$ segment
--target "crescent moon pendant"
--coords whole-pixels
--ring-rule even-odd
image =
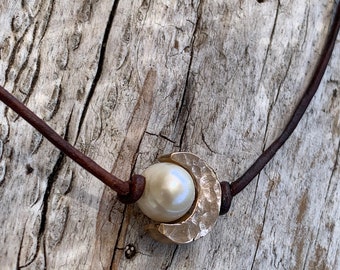
[[[176,164],[182,167],[188,171],[194,180],[196,195],[195,200],[190,210],[182,218],[170,223],[163,223],[150,224],[146,226],[146,229],[153,238],[161,242],[183,244],[191,242],[205,236],[213,227],[219,215],[221,200],[221,187],[216,175],[212,168],[204,161],[192,153],[186,152],[177,152],[163,156],[159,158],[159,162],[168,162]]]

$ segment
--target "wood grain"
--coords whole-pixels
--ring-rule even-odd
[[[232,181],[241,175],[282,130],[306,86],[327,34],[336,5],[335,1],[255,1],[204,1],[123,1],[94,0],[58,1],[5,1],[0,2],[0,83],[28,106],[71,143],[104,167],[127,180],[131,173],[140,173],[159,156],[174,151],[190,151],[202,157],[215,170],[221,181]],[[228,214],[220,218],[212,232],[200,240],[188,245],[166,245],[155,242],[142,229],[148,222],[135,205],[126,207],[118,202],[114,193],[63,155],[13,112],[0,103],[0,260],[2,269],[308,269],[339,269],[340,217],[340,169],[339,165],[340,149],[340,50],[338,38],[334,53],[320,87],[307,112],[291,138],[250,186],[235,198]],[[156,86],[153,92],[142,91],[146,74],[151,68],[157,71]],[[125,250],[128,245],[136,248],[134,257],[126,258]]]

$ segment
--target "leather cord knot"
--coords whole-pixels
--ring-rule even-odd
[[[119,201],[125,204],[129,204],[134,203],[141,197],[144,191],[145,185],[145,177],[141,175],[137,175],[137,174],[132,176],[129,182],[129,193],[125,195],[122,195],[118,194],[117,196]]]
[[[224,215],[225,214],[229,211],[231,204],[233,196],[232,195],[230,185],[228,182],[224,181],[220,183],[222,193],[221,200],[220,215]]]

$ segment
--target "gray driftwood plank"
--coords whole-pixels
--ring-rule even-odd
[[[0,2],[0,83],[40,116],[61,135],[108,170],[127,180],[132,172],[140,173],[160,155],[174,151],[190,151],[204,158],[216,171],[221,181],[232,181],[239,177],[279,134],[287,122],[310,77],[328,31],[336,3],[332,1],[235,1],[109,1],[81,0],[71,1],[5,1]],[[236,197],[228,214],[219,218],[213,231],[207,237],[188,245],[179,246],[159,244],[144,233],[143,226],[149,222],[135,206],[125,207],[117,201],[114,193],[62,154],[23,120],[0,102],[0,269],[7,269],[321,269],[340,269],[339,251],[340,241],[340,169],[339,165],[340,133],[340,49],[338,41],[319,90],[294,134],[252,184]],[[145,76],[151,67],[158,72],[155,91],[141,91]],[[137,249],[134,257],[127,259],[124,251],[129,244]]]

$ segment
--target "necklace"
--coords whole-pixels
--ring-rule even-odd
[[[225,214],[229,209],[233,197],[245,188],[272,158],[289,137],[298,124],[317,89],[329,61],[339,29],[340,21],[340,5],[338,5],[333,25],[314,74],[304,94],[291,119],[281,135],[273,142],[244,174],[231,184],[225,181],[219,183],[214,172],[207,163],[192,153],[175,153],[161,157],[159,163],[151,166],[141,175],[134,175],[130,182],[124,182],[105,170],[89,158],[76,149],[61,137],[13,96],[0,86],[0,99],[32,125],[63,152],[107,185],[117,192],[120,201],[127,204],[138,202],[139,206],[144,213],[156,222],[146,228],[155,239],[165,242],[187,243],[206,235],[212,228],[219,214]],[[143,88],[152,89],[156,74],[154,71],[150,71],[147,76]]]

